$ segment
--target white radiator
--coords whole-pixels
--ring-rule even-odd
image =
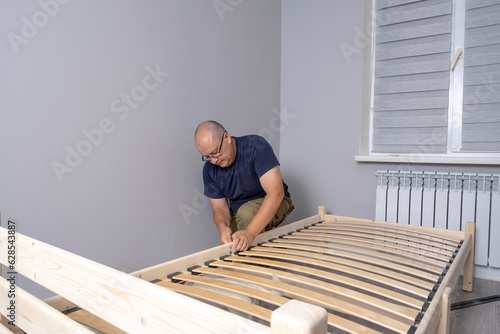
[[[476,222],[475,257],[475,264],[500,268],[500,196],[499,181],[500,175],[486,174],[398,171],[377,171],[376,212],[375,219],[385,221],[463,231],[467,221]]]

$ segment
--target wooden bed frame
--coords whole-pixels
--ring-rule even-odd
[[[117,333],[317,333],[336,332],[359,333],[448,333],[449,315],[449,295],[463,269],[463,290],[472,291],[475,223],[467,223],[465,232],[429,228],[329,215],[322,206],[317,215],[259,234],[248,251],[232,253],[230,243],[128,274],[121,272],[4,228],[0,228],[0,262],[7,267],[7,278],[22,275],[54,292],[58,296],[41,301],[3,277],[0,281],[0,312],[3,316],[0,333]],[[7,248],[15,258],[9,257]]]

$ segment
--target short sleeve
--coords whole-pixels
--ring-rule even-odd
[[[253,147],[253,160],[254,168],[256,173],[259,178],[267,172],[276,166],[279,166],[279,162],[273,151],[272,147],[270,145],[266,140],[266,139],[260,136],[255,136]]]

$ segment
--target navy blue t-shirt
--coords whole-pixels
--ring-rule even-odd
[[[220,167],[208,162],[205,163],[203,170],[204,193],[207,197],[215,199],[222,198],[228,198],[230,202],[230,207],[233,212],[237,212],[240,206],[248,201],[258,198],[263,198],[266,194],[260,183],[260,177],[279,164],[278,160],[269,144],[263,137],[256,135],[248,135],[240,137],[233,137],[236,143],[236,157],[234,163],[227,167]],[[287,186],[282,180],[284,189],[285,196],[290,197]]]

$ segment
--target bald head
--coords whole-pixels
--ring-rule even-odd
[[[196,138],[198,134],[210,134],[215,138],[219,138],[225,132],[226,132],[225,128],[219,123],[215,121],[205,121],[198,126],[195,133],[195,138]]]
[[[213,142],[220,140],[220,139],[226,131],[224,127],[219,123],[215,121],[205,121],[198,126],[195,132],[195,145],[200,152],[204,151],[205,147],[210,147]]]

